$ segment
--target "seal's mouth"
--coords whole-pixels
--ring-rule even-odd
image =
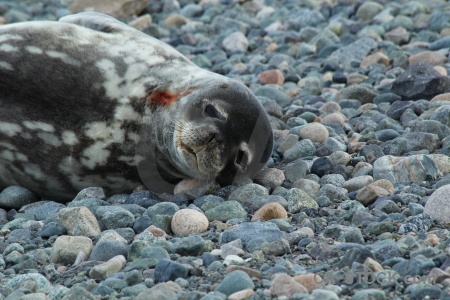
[[[184,156],[186,161],[191,169],[196,175],[195,177],[199,179],[210,179],[215,177],[219,171],[216,166],[213,162],[215,161],[213,152],[215,152],[211,149],[215,147],[214,143],[212,138],[211,140],[204,144],[200,145],[189,145],[181,141],[179,143],[179,148]]]
[[[179,146],[183,152],[186,152],[196,163],[198,167],[197,157],[197,153],[190,147],[181,141],[180,142]]]

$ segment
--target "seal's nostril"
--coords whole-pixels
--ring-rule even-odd
[[[245,163],[245,152],[241,150],[240,149],[237,153],[235,162],[237,163],[235,164],[241,165]]]
[[[207,144],[208,144],[214,140],[216,136],[216,133],[212,133],[209,140],[208,140]]]

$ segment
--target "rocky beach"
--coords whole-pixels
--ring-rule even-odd
[[[0,193],[0,299],[46,300],[111,299],[179,299],[194,300],[283,299],[314,300],[450,299],[450,62],[450,4],[443,0],[386,0],[368,1],[346,0],[112,0],[98,1],[78,0],[4,1],[0,2],[0,24],[42,20],[53,20],[82,11],[99,11],[110,15],[172,46],[202,68],[239,80],[252,90],[270,117],[274,135],[274,149],[266,168],[247,184],[211,190],[209,186],[196,186],[196,182],[185,180],[176,187],[176,195],[158,194],[140,187],[130,194],[107,195],[100,186],[82,190],[71,202],[63,203],[38,198],[23,187],[11,186]]]

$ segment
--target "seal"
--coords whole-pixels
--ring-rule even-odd
[[[0,188],[12,185],[19,185],[27,188],[42,198],[64,201],[71,200],[81,189],[92,186],[101,186],[109,193],[128,193],[141,184],[156,192],[173,192],[174,184],[185,178],[190,178],[219,183],[222,187],[253,176],[262,169],[270,157],[273,144],[272,129],[267,115],[258,100],[247,87],[238,81],[201,69],[172,47],[106,15],[89,12],[64,17],[58,21],[36,21],[0,26]]]

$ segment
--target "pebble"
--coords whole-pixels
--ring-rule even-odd
[[[38,201],[38,199],[33,193],[26,189],[19,186],[11,186],[2,190],[0,194],[0,207],[9,208],[13,208],[18,209],[25,205]]]
[[[65,204],[59,203],[52,201],[40,201],[32,203],[22,206],[22,208],[18,211],[23,213],[33,215],[35,216],[36,220],[44,220],[56,213],[63,208],[65,208]]]
[[[7,287],[14,291],[15,290],[19,289],[23,283],[28,281],[29,280],[33,280],[36,284],[36,289],[43,289],[47,288],[51,286],[50,282],[41,274],[37,273],[28,273],[26,274],[20,274],[11,279],[6,282],[6,287]]]
[[[377,289],[366,289],[364,290],[358,291],[353,295],[351,299],[353,300],[357,300],[372,299],[382,300],[386,299],[386,296],[384,291],[381,291]]]
[[[224,259],[223,264],[226,266],[233,264],[234,265],[239,265],[244,263],[244,259],[236,255],[235,255],[229,254],[231,255],[227,255]]]
[[[83,252],[87,255],[89,255],[93,248],[93,244],[90,238],[82,236],[59,236],[56,240],[53,245],[52,250],[50,257],[50,261],[54,263],[69,264],[73,264],[75,261],[79,252]]]
[[[134,223],[135,219],[134,215],[129,211],[121,207],[117,206],[100,206],[95,212],[98,219],[107,229],[112,229],[129,227]]]
[[[318,208],[318,205],[316,201],[312,198],[305,192],[297,188],[292,188],[285,193],[284,196],[288,202],[288,211],[291,213],[296,213],[300,211],[301,209],[306,208]]]
[[[285,77],[281,71],[276,69],[277,70],[268,70],[263,72],[258,75],[258,80],[263,84],[275,84],[281,86],[283,86],[284,80],[285,82]]]
[[[182,236],[187,236],[193,233],[200,233],[205,231],[208,229],[209,223],[207,218],[204,214],[193,209],[181,209],[174,214],[171,221],[171,229],[174,234]]]
[[[165,282],[159,283],[150,288],[143,291],[137,295],[136,300],[166,300],[175,298],[178,292],[179,292],[183,289],[176,283],[172,282],[168,281],[170,282]]]
[[[100,12],[111,15],[118,18],[123,18],[135,15],[137,15],[146,8],[146,1],[141,0],[135,1],[124,0],[114,1],[110,1],[95,3],[85,0],[76,0],[71,3],[69,8],[73,13],[83,11],[88,7],[92,10]]]
[[[428,64],[433,66],[445,64],[448,60],[446,56],[438,52],[430,51],[425,51],[418,53],[409,57],[409,63],[412,64],[420,62],[424,62]]]
[[[295,280],[290,276],[286,274],[277,274],[273,280],[271,284],[270,290],[270,294],[275,297],[280,297],[284,296],[290,299],[294,294],[301,293],[308,293],[308,291],[305,287]]]
[[[367,206],[373,203],[377,198],[390,195],[389,194],[389,192],[385,189],[381,187],[372,185],[363,188],[357,193],[356,198],[359,201],[364,205]]]
[[[299,137],[302,139],[307,139],[313,142],[315,142],[322,143],[328,139],[329,135],[329,133],[325,126],[319,123],[315,122],[306,125],[301,128],[299,133]],[[324,122],[325,122],[323,118],[322,120]]]
[[[254,290],[254,284],[248,274],[241,270],[237,270],[227,274],[224,278],[215,289],[216,292],[219,292],[228,296],[239,291],[250,289]]]
[[[160,282],[173,281],[178,278],[187,278],[189,271],[187,267],[182,264],[170,260],[165,258],[163,258],[156,264],[155,269],[155,282]]]
[[[392,184],[401,183],[417,183],[429,179],[436,179],[438,170],[436,165],[427,155],[415,155],[407,157],[403,157],[383,156],[376,160],[373,165],[373,176],[374,180],[383,179],[389,180]]]
[[[284,161],[287,162],[291,162],[301,158],[304,158],[313,156],[316,149],[314,145],[311,140],[305,139],[307,140],[301,140],[294,144],[291,148],[287,149],[284,153]]]
[[[223,46],[226,51],[234,53],[235,52],[246,52],[248,48],[249,44],[249,43],[245,35],[241,32],[235,32],[227,36],[223,41]]]
[[[363,176],[358,176],[350,179],[344,182],[342,187],[346,189],[350,192],[357,191],[367,186],[373,182],[373,177],[369,175],[361,175]]]
[[[231,193],[228,198],[230,200],[237,200],[237,201],[241,202],[257,197],[264,197],[269,196],[269,192],[268,192],[267,188],[264,187],[260,185],[251,183],[252,184],[247,184],[239,188],[238,188],[232,192]]]
[[[322,279],[320,275],[309,273],[310,274],[298,275],[293,277],[294,280],[307,289],[308,292],[312,292],[314,290],[319,287],[319,283],[317,283],[322,281]]]
[[[89,276],[94,279],[104,279],[115,273],[119,272],[122,268],[122,263],[116,260],[110,260],[108,261],[103,263],[95,266],[89,271]]]
[[[213,221],[217,220],[222,221],[226,221],[237,218],[245,218],[247,215],[247,213],[239,202],[234,200],[231,200],[223,202],[215,207],[204,212],[209,221]]]
[[[107,261],[112,258],[118,255],[122,255],[126,257],[128,252],[128,246],[123,241],[115,240],[102,239],[97,242],[93,248],[91,254],[90,252],[89,260],[102,261]]]
[[[227,299],[232,300],[241,300],[250,298],[254,293],[253,289],[244,289],[246,290],[239,291],[229,295]]]
[[[425,62],[417,62],[409,67],[400,75],[396,78],[392,84],[391,92],[392,92],[400,96],[405,100],[409,100],[430,99],[437,95],[450,91],[450,79],[440,74],[430,65]]]
[[[384,34],[384,38],[387,40],[392,42],[398,45],[402,45],[408,42],[410,38],[410,33],[404,28],[400,26],[395,28],[394,28]]]
[[[449,198],[450,189],[450,185],[444,185],[434,191],[428,199],[425,205],[423,213],[427,214],[434,220],[445,222],[450,222],[450,216],[448,210],[449,206],[447,202]]]
[[[100,227],[96,218],[94,215],[87,207],[81,206],[82,207],[65,208],[61,209],[58,213],[57,217],[61,224],[65,229],[69,235],[78,236],[96,237],[100,235],[101,231]]]
[[[220,235],[220,239],[221,243],[227,243],[236,239],[240,239],[247,243],[254,239],[262,238],[266,241],[275,241],[280,239],[284,234],[274,223],[266,222],[246,222],[240,224],[236,227],[231,229],[226,230]]]
[[[382,64],[386,66],[390,65],[389,64],[389,57],[381,52],[377,52],[375,53],[367,56],[361,61],[360,65],[362,68],[366,68],[372,65],[373,64]],[[410,57],[410,61],[411,63],[411,59]]]
[[[150,14],[145,14],[129,22],[128,24],[132,27],[139,30],[143,30],[144,28],[149,27],[152,22],[152,18]]]
[[[268,203],[266,204],[257,211],[256,211],[251,220],[252,221],[266,221],[274,219],[283,219],[287,218],[287,213],[283,206],[277,203],[273,202],[272,203]]]
[[[191,255],[195,256],[200,254],[204,252],[205,248],[205,242],[200,236],[196,235],[190,235],[186,237],[184,237],[179,239],[173,243],[173,251],[178,254],[186,256]]]
[[[274,188],[281,185],[285,179],[285,175],[284,175],[283,171],[275,168],[267,168],[256,175],[255,179],[254,177],[254,182],[268,188]]]

